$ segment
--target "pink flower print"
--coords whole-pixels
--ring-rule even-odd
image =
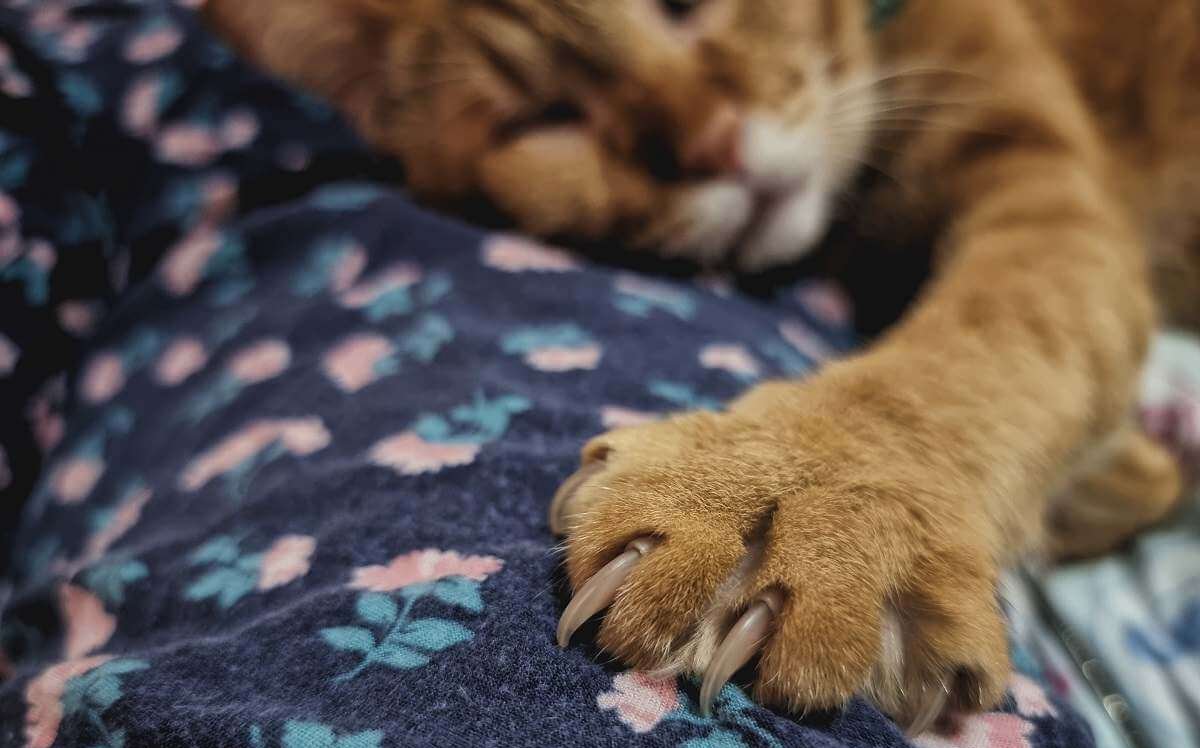
[[[29,245],[27,252],[27,259],[42,270],[48,272],[53,269],[57,261],[57,252],[47,241],[40,239],[34,239]]]
[[[1034,729],[1034,725],[1018,716],[1004,713],[988,713],[979,715],[958,716],[952,733],[943,735],[931,733],[927,733],[915,739],[914,744],[920,748],[1031,748],[1029,737]]]
[[[314,417],[306,419],[297,419],[281,422],[278,435],[279,440],[291,454],[301,457],[310,455],[325,448],[330,442],[330,434],[319,418]]]
[[[1016,704],[1018,712],[1025,717],[1035,718],[1057,716],[1057,711],[1040,685],[1031,679],[1023,675],[1014,673],[1010,679],[1009,690]]]
[[[741,345],[715,345],[706,346],[700,353],[700,362],[705,368],[722,370],[739,377],[753,378],[760,374],[760,365],[752,355]]]
[[[202,186],[202,203],[200,209],[200,222],[212,225],[219,223],[232,214],[236,207],[238,198],[238,186],[236,181],[228,175],[215,175],[205,180]]]
[[[58,320],[62,327],[76,337],[85,337],[93,331],[98,317],[96,302],[74,301],[68,301],[61,304],[58,308]]]
[[[167,24],[158,24],[131,37],[124,50],[126,60],[135,64],[148,63],[162,58],[172,53],[179,47],[183,38],[181,32],[174,26]]]
[[[677,687],[674,678],[657,679],[643,673],[630,671],[616,675],[613,679],[613,690],[597,695],[597,705],[602,710],[614,710],[618,719],[637,734],[644,734],[653,731],[663,719],[679,705]]]
[[[126,374],[123,361],[119,354],[112,351],[106,351],[95,355],[89,362],[82,376],[80,387],[81,395],[86,402],[95,405],[107,402],[122,389],[126,381]]]
[[[426,441],[411,430],[380,440],[370,450],[369,457],[374,464],[384,467],[388,467],[403,475],[414,475],[438,471],[446,467],[467,465],[474,461],[480,449],[480,445],[467,443],[434,443]]]
[[[204,367],[209,355],[204,345],[199,339],[192,337],[181,337],[172,342],[162,353],[155,364],[153,374],[156,381],[165,386],[176,386]]]
[[[488,239],[483,249],[483,263],[489,267],[506,272],[514,273],[525,272],[564,272],[578,270],[579,264],[564,251],[547,247],[523,238],[505,235],[501,235]]]
[[[102,601],[84,588],[71,584],[63,584],[59,587],[58,602],[66,625],[65,642],[65,654],[68,659],[77,659],[101,647],[108,642],[116,627],[116,618],[105,612]]]
[[[49,748],[55,742],[63,715],[62,697],[67,684],[71,679],[85,674],[113,658],[109,655],[98,655],[57,663],[42,672],[26,685],[25,698],[27,706],[25,721],[25,748]]]
[[[258,118],[251,112],[247,110],[238,110],[228,114],[221,124],[219,138],[226,149],[240,149],[252,143],[258,135],[260,128]]]
[[[384,337],[373,334],[360,334],[349,337],[338,344],[324,356],[322,367],[327,376],[344,392],[355,393],[378,379],[378,365],[396,352],[394,346]]]
[[[159,159],[164,162],[184,166],[203,166],[215,159],[223,149],[223,145],[217,133],[207,126],[189,123],[183,123],[168,126],[159,133],[156,139],[156,151]]]
[[[58,39],[59,48],[70,54],[73,60],[78,60],[96,38],[98,34],[96,29],[88,25],[77,23],[68,26]]]
[[[0,72],[0,88],[4,93],[13,98],[24,98],[29,96],[32,92],[32,86],[28,78],[24,75],[14,70],[9,69]]]
[[[377,592],[391,592],[408,585],[435,581],[446,577],[459,576],[476,581],[483,581],[503,567],[503,560],[490,556],[463,556],[454,551],[442,551],[435,549],[428,549],[397,556],[387,565],[374,565],[355,569],[350,587]]]
[[[780,325],[780,332],[783,338],[798,351],[815,362],[823,362],[833,357],[834,351],[805,325],[798,322],[785,322]]]
[[[0,192],[0,228],[12,230],[18,228],[20,217],[20,208],[14,199],[8,194],[4,192]]]
[[[600,413],[603,426],[609,429],[636,426],[659,420],[660,416],[655,413],[640,411],[617,406],[605,406]]]
[[[287,584],[307,574],[310,568],[310,559],[316,547],[316,540],[310,536],[298,535],[289,535],[278,538],[265,553],[260,564],[257,588],[261,591],[273,589]]]
[[[20,236],[14,229],[9,229],[0,227],[0,263],[6,263],[16,258],[20,252],[21,247]]]
[[[221,249],[222,237],[218,232],[202,224],[186,236],[168,252],[160,267],[160,276],[166,289],[174,295],[182,296],[192,292],[201,280],[208,262]]]
[[[602,356],[602,348],[595,344],[574,347],[553,346],[531,350],[525,355],[524,359],[531,367],[544,372],[563,372],[575,370],[595,370]]]
[[[78,503],[88,496],[105,470],[105,464],[100,460],[89,457],[66,458],[55,467],[50,478],[50,484],[60,503],[67,504]]]
[[[31,399],[27,412],[27,417],[32,426],[35,440],[43,454],[50,452],[61,441],[64,434],[65,428],[61,414],[54,411],[50,401],[47,397],[40,395]]]
[[[47,2],[42,4],[31,14],[30,21],[32,27],[43,32],[59,32],[66,28],[67,24],[66,8],[62,3],[54,2]]]
[[[269,380],[281,374],[289,365],[291,358],[290,348],[282,341],[272,339],[259,342],[242,349],[234,355],[227,367],[230,374],[238,381],[244,384],[254,384]]]
[[[825,323],[835,326],[844,326],[849,324],[851,320],[851,305],[844,292],[836,285],[830,282],[817,282],[805,285],[796,292],[797,299],[810,311]]]
[[[5,376],[12,372],[15,368],[16,364],[20,357],[20,351],[12,341],[0,332],[0,376]]]
[[[120,503],[107,523],[87,538],[81,557],[71,566],[81,568],[91,564],[100,559],[114,543],[135,526],[140,519],[143,509],[152,496],[152,490],[143,486],[131,490]]]
[[[421,280],[422,274],[419,268],[406,264],[400,264],[386,269],[375,276],[348,289],[340,295],[339,300],[343,306],[356,309],[365,308],[389,291],[414,285]]]
[[[286,450],[295,456],[306,456],[324,448],[330,442],[330,434],[318,417],[298,419],[260,420],[252,422],[205,452],[194,458],[181,475],[178,485],[185,490],[196,491],[215,477],[227,473],[260,453],[270,445],[277,442],[283,444]]]
[[[158,108],[162,93],[163,79],[157,75],[147,75],[136,79],[131,85],[124,96],[121,109],[121,120],[126,130],[137,137],[146,138],[152,135],[158,127]]]

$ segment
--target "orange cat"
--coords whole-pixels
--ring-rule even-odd
[[[913,732],[922,731],[947,709],[991,708],[1003,695],[1010,664],[995,590],[999,568],[1024,554],[1073,555],[1105,551],[1166,514],[1181,494],[1177,468],[1130,418],[1134,388],[1156,317],[1152,278],[1158,277],[1162,310],[1173,322],[1200,323],[1200,0],[531,0],[208,0],[214,22],[260,63],[331,98],[374,144],[401,157],[415,192],[444,207],[485,196],[531,233],[577,237],[606,236],[706,263],[729,261],[750,270],[797,259],[819,240],[835,213],[849,213],[864,236],[937,247],[937,273],[910,314],[870,349],[805,381],[760,385],[720,414],[692,414],[600,436],[584,448],[582,468],[555,497],[551,524],[566,534],[569,576],[577,593],[558,632],[564,643],[586,616],[608,606],[598,643],[633,667],[705,673],[704,700],[759,648],[756,697],[797,711],[840,704],[863,692]],[[847,193],[863,165],[884,175],[852,199]]]

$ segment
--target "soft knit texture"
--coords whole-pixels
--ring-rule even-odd
[[[0,12],[0,84],[6,116],[1,143],[0,356],[8,514],[35,479],[34,454],[49,455],[24,513],[3,621],[0,745],[223,746],[689,745],[905,746],[894,724],[863,703],[797,721],[752,705],[736,687],[725,688],[712,719],[697,716],[695,686],[617,670],[598,658],[587,629],[565,653],[552,642],[566,587],[544,513],[556,485],[576,466],[579,444],[604,428],[683,408],[714,408],[758,379],[801,374],[851,345],[844,303],[827,287],[801,284],[770,304],[739,297],[718,281],[666,281],[592,265],[562,252],[511,237],[487,236],[420,211],[376,178],[387,174],[328,110],[243,67],[203,31],[182,3],[13,2]],[[921,738],[922,746],[1087,746],[1087,727],[1021,675],[1005,711],[964,720],[953,735]]]

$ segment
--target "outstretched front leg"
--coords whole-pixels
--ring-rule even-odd
[[[692,414],[603,435],[584,448],[582,470],[568,481],[554,501],[552,523],[567,535],[567,567],[576,595],[558,632],[564,645],[585,617],[607,606],[598,644],[633,666],[705,673],[702,704],[707,709],[720,683],[757,653],[757,698],[795,710],[839,705],[862,692],[914,733],[925,730],[948,707],[971,710],[993,707],[1003,696],[1009,665],[996,587],[999,568],[1024,552],[1045,547],[1049,499],[1073,483],[1128,422],[1134,386],[1154,321],[1147,274],[1135,224],[1112,187],[1104,149],[1069,79],[1024,17],[1010,5],[964,13],[951,0],[914,4],[903,23],[943,30],[938,43],[975,51],[994,74],[995,106],[959,116],[955,125],[915,134],[893,167],[904,183],[929,200],[925,213],[944,216],[939,273],[909,317],[872,349],[805,382],[760,385],[721,414]]]

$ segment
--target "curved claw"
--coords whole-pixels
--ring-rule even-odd
[[[629,543],[624,552],[605,566],[588,580],[574,596],[561,616],[557,630],[557,643],[560,648],[566,648],[575,631],[587,620],[610,604],[619,588],[643,556],[653,549],[654,543],[650,538],[639,538]]]
[[[779,592],[771,590],[763,594],[734,625],[724,639],[706,670],[700,692],[700,711],[702,716],[709,716],[716,697],[727,681],[757,653],[771,631],[775,617],[782,606],[782,598]]]
[[[944,683],[939,682],[939,687],[928,693],[922,695],[926,700],[913,716],[905,732],[907,737],[914,738],[926,732],[933,726],[944,711],[949,698],[949,691]]]
[[[555,494],[549,509],[549,523],[551,532],[559,536],[566,534],[566,523],[565,506],[584,483],[604,468],[606,463],[598,460],[583,466],[568,478],[558,489]]]

